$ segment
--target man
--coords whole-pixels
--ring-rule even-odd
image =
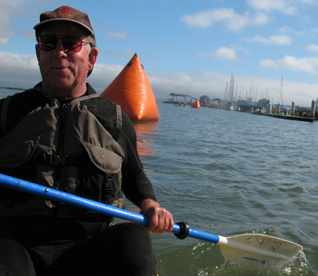
[[[129,200],[141,208],[141,213],[149,217],[148,231],[144,226],[133,223],[124,223],[112,225],[112,218],[92,212],[5,188],[0,188],[0,275],[28,276],[33,275],[139,275],[156,275],[155,264],[149,231],[156,233],[171,232],[174,224],[172,215],[157,203],[152,186],[144,172],[136,148],[136,135],[133,125],[125,113],[119,107],[104,97],[100,97],[86,81],[88,75],[92,72],[98,53],[95,40],[95,35],[87,14],[65,5],[55,10],[40,14],[40,23],[34,27],[37,39],[36,52],[42,77],[42,81],[33,88],[0,101],[0,172],[12,176],[115,206],[124,208],[121,189]]]

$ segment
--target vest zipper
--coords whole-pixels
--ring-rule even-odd
[[[67,110],[70,105],[69,103],[63,103],[60,107],[59,109],[60,113],[60,122],[58,140],[57,154],[60,158],[65,160],[64,151],[64,146],[66,127],[66,116]],[[57,164],[56,169],[55,186],[59,191],[62,187],[61,186],[61,172],[62,166]]]
[[[67,110],[70,105],[69,103],[64,103],[61,107],[60,120],[61,118],[60,124],[60,128],[58,142],[58,151],[57,151],[60,156],[63,156],[64,152],[64,143],[66,127],[66,114]]]

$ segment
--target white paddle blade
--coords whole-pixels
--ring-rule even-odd
[[[242,265],[254,267],[258,267],[262,265],[279,266],[284,266],[299,254],[303,251],[303,247],[297,244],[281,239],[269,236],[257,234],[245,234],[227,238],[227,244],[221,244],[221,251],[224,257],[229,260]]]

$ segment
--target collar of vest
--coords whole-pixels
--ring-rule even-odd
[[[42,82],[40,82],[34,86],[33,89],[34,90],[42,94],[51,100],[56,100],[54,99],[60,100],[58,99],[42,88]],[[89,83],[86,83],[87,90],[86,91],[83,95],[74,99],[82,98],[83,96],[94,95],[98,95],[98,94],[92,87]]]

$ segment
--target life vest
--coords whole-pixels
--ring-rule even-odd
[[[36,86],[31,93],[39,93],[47,99],[45,104],[34,109],[25,116],[21,120],[13,129],[4,135],[0,141],[0,172],[29,181],[118,207],[124,208],[123,200],[120,195],[122,177],[121,168],[125,154],[123,148],[117,143],[121,130],[122,119],[120,107],[109,100],[96,94],[81,97],[73,100],[69,103],[60,104],[60,102],[38,86]],[[55,212],[58,217],[78,217],[95,215],[93,212],[61,203],[48,200],[6,188],[0,188],[0,215],[50,215]]]

